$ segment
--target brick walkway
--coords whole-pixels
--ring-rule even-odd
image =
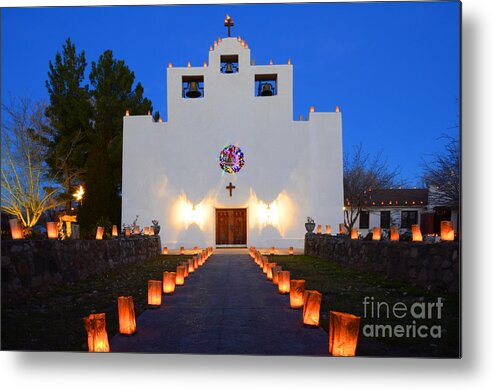
[[[301,310],[292,310],[289,306],[289,296],[279,294],[275,285],[269,281],[247,254],[222,253],[217,251],[205,264],[187,278],[184,286],[177,287],[173,296],[164,295],[161,308],[145,310],[137,320],[137,333],[131,336],[116,335],[110,342],[112,352],[183,353],[209,354],[297,355],[327,355],[328,335],[322,328],[313,329],[302,327]]]

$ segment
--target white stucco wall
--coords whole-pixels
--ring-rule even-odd
[[[250,66],[250,50],[243,48],[236,38],[224,38],[209,56],[208,67],[173,67],[167,69],[168,122],[154,122],[151,116],[124,116],[122,223],[131,223],[138,214],[140,226],[150,225],[152,219],[160,220],[162,245],[170,247],[215,246],[215,208],[247,208],[248,227],[247,246],[303,247],[306,216],[312,216],[318,224],[337,226],[343,221],[342,122],[340,113],[310,113],[307,121],[293,121],[293,70],[291,65]],[[218,158],[220,151],[229,144],[236,144],[244,152],[245,164],[239,173],[232,175],[220,170]],[[254,93],[255,74],[277,74],[278,95],[270,97],[256,97]],[[182,99],[182,75],[204,75],[204,98]],[[239,73],[220,74],[220,55],[239,55]],[[230,182],[236,187],[231,198],[225,188]],[[269,204],[271,209],[270,220],[266,222],[264,209]]]

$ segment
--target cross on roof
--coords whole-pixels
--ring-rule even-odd
[[[237,188],[236,187],[232,185],[231,181],[228,186],[227,185],[226,189],[229,190],[229,196],[232,197],[232,193],[233,189]]]
[[[231,27],[234,26],[234,22],[230,16],[228,15],[226,15],[224,23],[224,27],[225,25],[228,29],[228,37],[231,37]]]

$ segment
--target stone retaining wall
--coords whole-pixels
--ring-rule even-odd
[[[305,237],[305,254],[329,259],[365,271],[371,272],[388,278],[400,280],[428,289],[451,292],[458,292],[460,284],[460,269],[459,242],[445,242],[433,244],[427,243],[353,240],[343,237],[309,233]]]
[[[28,295],[34,292],[46,290],[57,284],[76,281],[97,273],[104,272],[124,264],[144,261],[161,253],[161,245],[159,236],[151,237],[126,239],[122,238],[110,240],[68,240],[60,241],[52,240],[26,241],[22,240],[14,241],[1,241],[1,264],[2,300],[9,300]]]

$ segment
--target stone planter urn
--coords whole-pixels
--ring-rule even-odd
[[[159,221],[157,220],[152,220],[153,227],[154,229],[154,233],[155,235],[159,235],[160,229]]]
[[[315,228],[315,223],[313,222],[309,222],[305,223],[305,226],[307,233],[312,233]]]

